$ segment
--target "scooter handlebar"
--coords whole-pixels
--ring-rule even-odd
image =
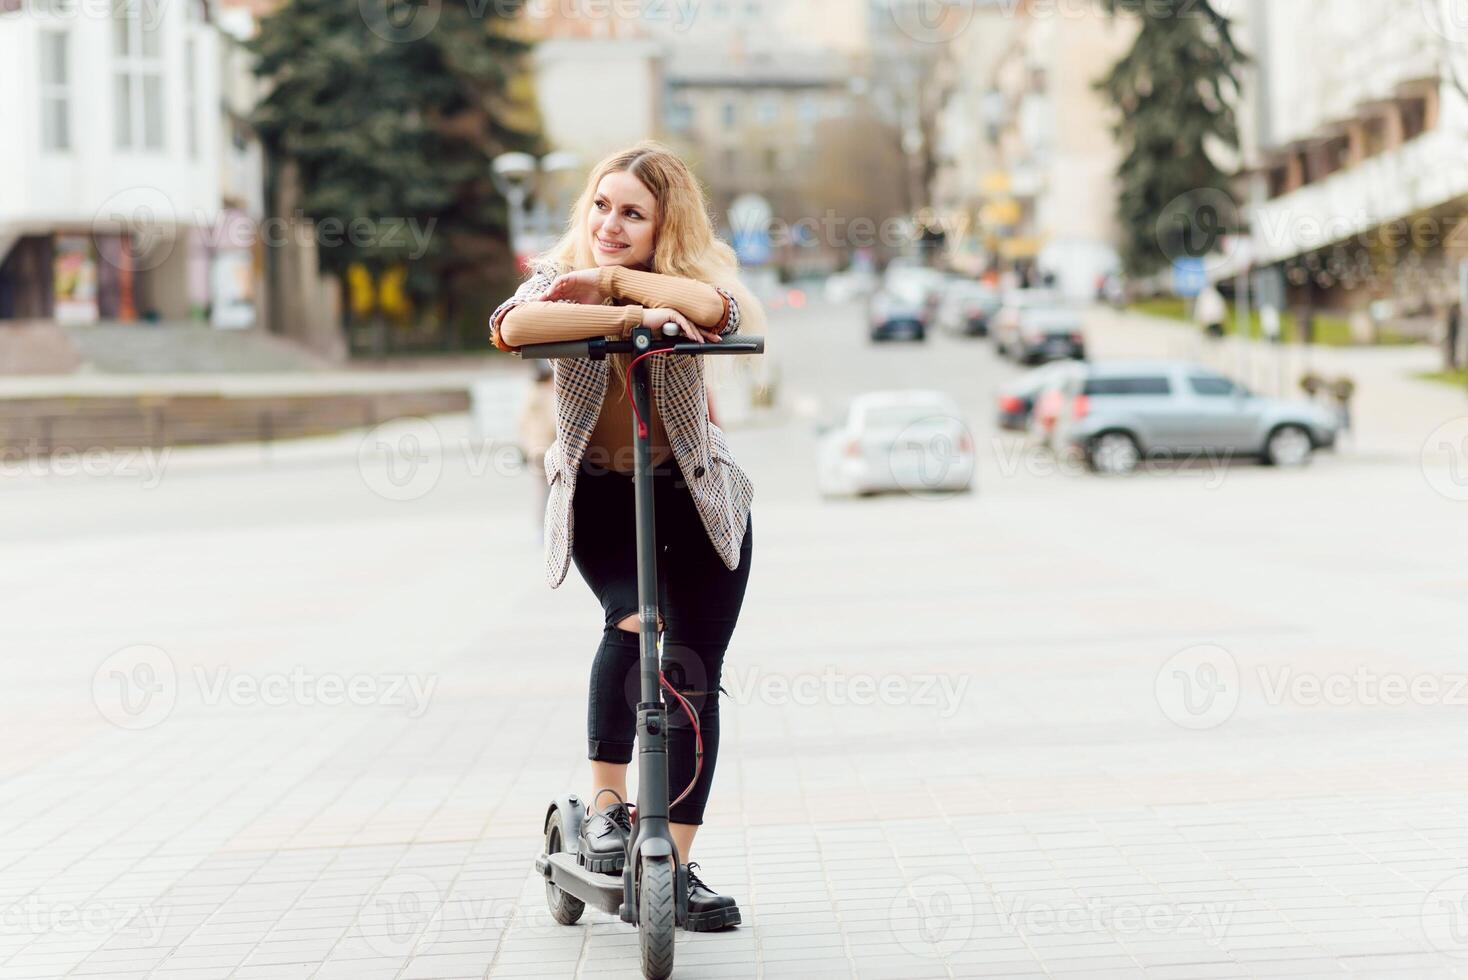
[[[649,338],[647,345],[639,347],[632,339],[614,341],[601,338],[522,345],[518,350],[521,358],[544,359],[588,357],[599,360],[609,353],[644,353],[648,351],[660,350],[678,354],[724,354],[762,354],[764,350],[764,337],[734,334],[726,339],[710,343]]]

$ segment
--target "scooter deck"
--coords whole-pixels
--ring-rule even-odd
[[[547,879],[563,891],[591,906],[613,915],[618,915],[623,899],[623,878],[621,874],[615,875],[590,871],[578,864],[575,853],[560,852],[549,855],[543,854],[536,860],[536,868]]]

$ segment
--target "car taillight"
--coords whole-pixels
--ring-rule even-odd
[[[1074,398],[1072,405],[1072,414],[1074,418],[1079,419],[1083,418],[1089,413],[1089,396],[1079,395]]]
[[[860,457],[862,453],[861,445],[861,441],[855,437],[847,441],[844,452],[847,457]]]
[[[1077,345],[1081,345],[1083,342],[1083,335],[1079,332],[1073,332],[1070,336],[1071,341]]]
[[[973,445],[969,432],[965,431],[960,434],[958,441],[958,448],[960,452],[969,453],[973,452]]]
[[[1014,414],[1023,411],[1023,403],[1022,399],[1014,395],[1005,395],[1000,397],[999,404],[1000,411],[1007,414]]]
[[[799,309],[804,307],[806,300],[804,292],[797,289],[789,291],[788,298],[788,302],[791,308]]]

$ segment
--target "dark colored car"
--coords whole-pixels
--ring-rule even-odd
[[[869,337],[873,341],[903,338],[921,341],[925,339],[931,308],[926,296],[916,289],[908,287],[904,284],[893,284],[873,294],[870,307]]]
[[[1022,363],[1031,364],[1066,358],[1080,360],[1085,359],[1085,347],[1080,316],[1073,310],[1062,308],[1034,308],[1020,311],[1016,328],[1011,336],[1004,341],[1002,353]]]
[[[993,290],[979,282],[961,282],[951,287],[945,294],[938,311],[938,325],[947,332],[958,335],[983,337],[988,335],[991,319],[1000,307],[1000,296]]]

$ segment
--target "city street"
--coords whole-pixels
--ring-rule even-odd
[[[678,936],[676,977],[1468,977],[1468,399],[1400,376],[1434,360],[1422,349],[1321,352],[1322,364],[1358,378],[1357,435],[1296,472],[1255,465],[1148,467],[1129,477],[1097,478],[994,428],[995,387],[1019,372],[978,339],[870,346],[859,306],[814,303],[771,324],[767,355],[780,366],[780,409],[728,428],[731,445],[756,485],[751,585],[726,663],[719,773],[693,856],[710,886],[740,900],[740,929]],[[639,977],[636,929],[593,910],[570,928],[551,921],[534,867],[546,805],[562,791],[592,792],[585,752],[586,684],[602,613],[573,567],[558,591],[544,585],[533,481],[455,416],[317,440],[112,457],[103,473],[7,472],[0,486],[0,613],[6,626],[0,769],[0,980],[59,977],[270,978]],[[815,425],[860,391],[941,388],[963,406],[980,461],[974,493],[823,501],[815,491]],[[1274,352],[1203,345],[1194,329],[1095,310],[1088,339],[1095,356],[1197,356],[1269,392]],[[404,481],[377,449],[410,444],[417,466]]]

